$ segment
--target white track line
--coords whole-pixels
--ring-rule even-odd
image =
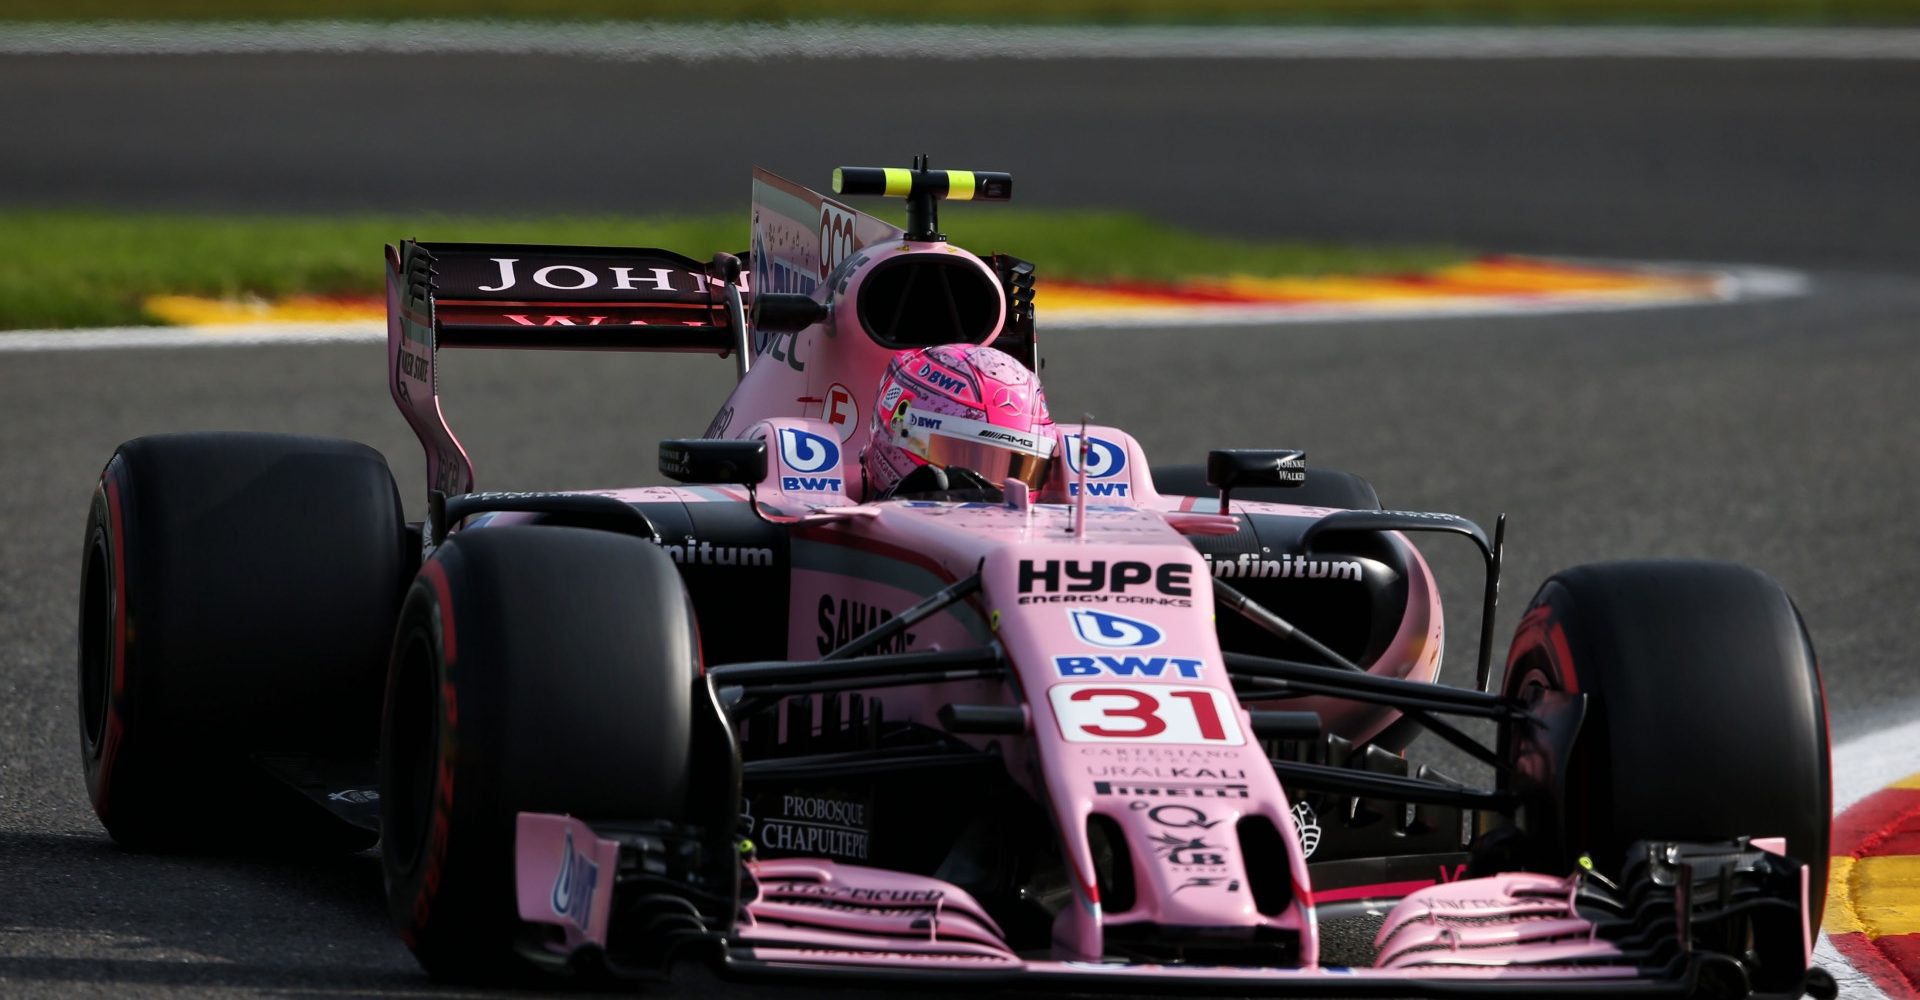
[[[884,25],[811,21],[784,24],[528,23],[447,20],[386,22],[331,21],[167,23],[19,23],[0,31],[0,55],[175,55],[325,53],[552,55],[631,61],[785,60],[794,58],[1027,59],[1518,59],[1621,58],[1920,60],[1920,28],[1672,27],[1343,28],[1275,27]]]
[[[1920,717],[1904,724],[1857,738],[1833,749],[1834,810],[1838,813],[1896,781],[1920,771]]]
[[[1569,293],[1542,297],[1519,295],[1456,296],[1278,305],[1139,306],[1122,310],[1047,308],[1040,298],[1038,324],[1045,330],[1162,327],[1187,328],[1418,319],[1552,315],[1712,305],[1807,295],[1813,285],[1807,276],[1791,271],[1730,265],[1680,265],[1617,261],[1601,262],[1568,258],[1540,258],[1575,265],[1612,267],[1617,269],[1697,275],[1713,272],[1713,289],[1705,295],[1659,292],[1648,294]]]
[[[94,350],[198,348],[338,343],[385,342],[385,323],[375,320],[344,322],[300,324],[272,323],[187,327],[120,327],[77,330],[55,330],[0,332],[0,353],[33,353]]]

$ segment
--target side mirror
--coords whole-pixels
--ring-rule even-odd
[[[825,319],[830,311],[827,306],[808,295],[780,293],[756,293],[751,312],[752,327],[757,331],[768,333],[792,333],[797,332]]]
[[[763,438],[742,440],[722,439],[674,439],[661,441],[659,449],[659,471],[677,482],[708,485],[756,485],[765,480],[768,470],[767,449]]]
[[[1297,487],[1304,484],[1306,477],[1304,452],[1296,449],[1221,449],[1209,451],[1207,463],[1207,484],[1225,490],[1241,487]]]
[[[1229,514],[1229,498],[1232,490],[1239,487],[1297,487],[1304,484],[1306,477],[1305,452],[1295,449],[1217,449],[1209,452],[1206,469],[1208,484],[1220,490],[1220,515]]]

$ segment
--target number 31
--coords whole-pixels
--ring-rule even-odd
[[[1230,707],[1222,705],[1224,693],[1208,687],[1156,686],[1152,688],[1058,685],[1049,692],[1064,738],[1073,743],[1112,740],[1164,743],[1227,743],[1240,746],[1244,741]]]

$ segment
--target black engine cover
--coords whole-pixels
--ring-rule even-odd
[[[1192,540],[1217,577],[1356,663],[1366,664],[1388,646],[1403,617],[1407,595],[1407,551],[1401,543],[1384,534],[1342,533],[1335,542],[1309,555],[1301,553],[1299,539],[1314,518],[1239,512],[1241,529],[1232,535],[1195,536]],[[1275,651],[1276,638],[1238,615],[1221,615],[1218,627],[1223,650],[1270,656],[1286,654]]]

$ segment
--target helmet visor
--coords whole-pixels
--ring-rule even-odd
[[[903,448],[937,466],[966,468],[997,484],[1013,477],[1038,490],[1046,480],[1053,461],[1054,440],[1051,435],[1025,432],[959,416],[926,414],[904,408],[900,416]]]
[[[1037,491],[1046,480],[1052,464],[1051,457],[1041,457],[982,442],[963,440],[932,434],[925,457],[929,463],[943,468],[960,467],[976,472],[992,483],[999,484],[1010,478],[1018,479]]]

